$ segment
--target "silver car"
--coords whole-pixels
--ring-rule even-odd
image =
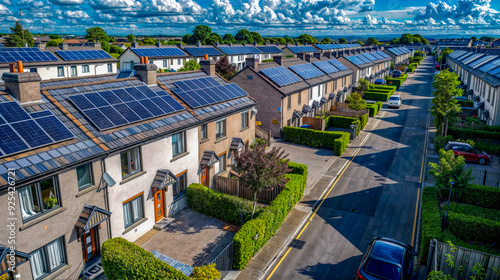
[[[401,97],[398,95],[394,95],[390,97],[388,101],[388,107],[395,107],[400,108],[400,107],[402,103]]]

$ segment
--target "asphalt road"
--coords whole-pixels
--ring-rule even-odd
[[[404,102],[400,109],[384,109],[381,113],[385,113],[359,152],[338,180],[310,223],[295,242],[292,248],[276,269],[271,279],[354,279],[356,271],[367,246],[366,241],[375,236],[383,236],[392,238],[414,245],[414,225],[417,200],[417,196],[420,190],[421,174],[427,120],[429,112],[431,85],[434,64],[432,58],[427,58],[399,91]]]

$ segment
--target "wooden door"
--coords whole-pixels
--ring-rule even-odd
[[[96,233],[97,231],[95,227],[89,230],[82,235],[82,244],[83,258],[84,262],[87,262],[97,255],[96,237]]]
[[[155,218],[156,222],[160,221],[165,216],[164,209],[164,200],[163,189],[157,191],[154,196],[155,214]]]
[[[204,167],[206,168],[202,168],[200,176],[201,176],[201,178],[200,180],[202,185],[206,187],[209,187],[209,167]]]

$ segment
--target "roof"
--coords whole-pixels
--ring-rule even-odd
[[[86,231],[103,222],[109,219],[112,213],[96,206],[89,205],[85,205],[77,221],[75,226],[81,229],[80,235],[83,235]]]
[[[500,87],[500,55],[492,55],[485,53],[479,53],[460,50],[461,51],[456,51],[448,55],[447,59],[450,59],[469,72],[485,82],[494,87]]]
[[[189,54],[194,57],[202,57],[206,54],[209,56],[221,56],[223,55],[220,51],[215,48],[211,46],[186,46],[182,48],[182,49]]]
[[[263,53],[283,53],[283,51],[279,48],[276,46],[257,46],[256,48],[262,52]]]
[[[220,159],[214,151],[204,151],[202,158],[200,162],[200,166],[210,166],[215,163],[219,162]]]
[[[315,44],[314,46],[319,49],[322,50],[331,50],[336,49],[334,50],[341,49],[357,48],[362,46],[358,44]]]
[[[287,46],[286,48],[293,52],[295,54],[303,52],[316,52],[316,49],[312,46]]]
[[[141,46],[138,48],[128,48],[127,51],[130,50],[135,54],[138,56],[146,56],[152,58],[175,57],[188,57],[188,55],[184,51],[179,48],[175,46],[163,46],[159,47],[145,46]]]
[[[176,182],[177,182],[177,178],[175,176],[170,170],[164,169],[159,169],[156,174],[153,180],[152,186],[150,187],[158,190],[163,189]]]
[[[217,45],[216,48],[222,52],[227,55],[235,55],[254,54],[261,54],[261,51],[254,46],[234,45]]]

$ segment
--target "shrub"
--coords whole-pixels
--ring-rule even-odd
[[[353,117],[348,117],[331,115],[326,118],[326,127],[336,127],[349,129],[351,124],[355,121],[355,118]]]
[[[447,222],[447,228],[457,237],[465,241],[477,241],[489,243],[493,243],[499,240],[500,234],[500,222],[482,218],[480,217],[475,217],[471,215],[467,215],[451,212],[449,212]]]
[[[474,105],[474,101],[462,100],[457,100],[461,107],[473,107]]]
[[[200,267],[194,267],[193,270],[193,274],[191,275],[191,279],[198,280],[216,280],[221,278],[221,276],[220,272],[216,269],[216,265],[214,263],[212,264],[207,265]]]
[[[366,114],[362,115],[359,119],[360,119],[361,129],[365,128],[366,125],[368,121],[368,114]]]
[[[420,64],[416,63],[411,63],[410,62],[409,67],[416,68],[418,68],[416,67]]]
[[[385,78],[385,81],[386,79],[388,85],[393,85],[397,87],[398,90],[400,86],[401,86],[404,81],[403,79],[399,78]]]
[[[449,127],[448,130],[448,134],[453,136],[455,138],[467,139],[471,139],[475,140],[478,139],[499,140],[500,138],[500,132],[496,132],[484,130],[480,130],[468,129],[453,127]]]
[[[436,136],[434,140],[435,148],[436,151],[440,151],[438,150],[442,148],[450,141],[453,141],[453,136],[449,135],[445,136],[447,137],[441,136]]]
[[[364,95],[366,99],[371,100],[383,101],[387,101],[392,94],[390,93],[381,93],[369,91],[365,91]]]
[[[139,246],[122,238],[119,237],[106,240],[102,245],[102,255],[101,259],[105,274],[108,279],[156,279],[160,280],[169,279],[183,279],[188,280],[188,277],[168,264],[158,259],[151,253],[145,250]]]
[[[374,117],[378,112],[378,106],[375,104],[374,103],[370,104],[368,102],[367,107],[367,109],[371,110],[369,111],[369,115],[370,117]]]
[[[441,232],[441,217],[439,213],[439,204],[436,187],[426,187],[423,189],[422,202],[422,240],[421,244],[420,261],[425,264],[428,258],[430,242],[433,238],[439,239]]]
[[[467,248],[479,251],[490,254],[500,255],[500,250],[497,250],[493,248],[491,248],[491,245],[482,243],[478,245],[478,242],[464,241],[458,238],[452,233],[448,230],[444,230],[442,233],[441,241],[450,241],[456,246]]]
[[[489,153],[495,154],[499,154],[500,152],[500,145],[496,144],[492,142],[487,143],[489,142],[477,141],[479,142],[476,142],[474,147],[477,149],[485,151]]]
[[[500,126],[496,126],[484,125],[482,128],[482,130],[486,131],[495,132],[500,132]]]
[[[414,72],[416,67],[407,67],[407,72],[412,73]]]
[[[395,92],[394,90],[384,89],[379,89],[375,88],[373,89],[372,89],[367,90],[371,92],[382,93],[389,93],[393,94]]]
[[[333,149],[336,155],[340,156],[345,150],[349,142],[350,137],[349,133],[345,132],[322,131],[318,131],[310,129],[291,127],[285,126],[283,129],[283,137],[284,141],[293,143],[303,145],[320,148],[326,148]]]
[[[200,184],[192,184],[187,187],[188,206],[199,212],[222,220],[237,225],[242,225],[241,214],[243,214],[243,223],[250,220],[252,211],[252,202],[239,197],[217,192]],[[262,211],[261,207],[256,207],[256,214]]]
[[[449,211],[458,214],[474,216],[495,221],[500,221],[500,210],[493,209],[489,209],[469,204],[467,204],[451,202],[450,205]]]
[[[371,84],[370,86],[369,84],[369,89],[380,89],[391,90],[395,91],[397,90],[397,86],[385,85],[377,85]]]
[[[500,210],[500,188],[472,184],[468,184],[470,185],[463,189],[458,202],[474,205],[485,208],[494,209]],[[440,191],[440,196],[444,198],[448,198],[449,190],[444,189]]]

